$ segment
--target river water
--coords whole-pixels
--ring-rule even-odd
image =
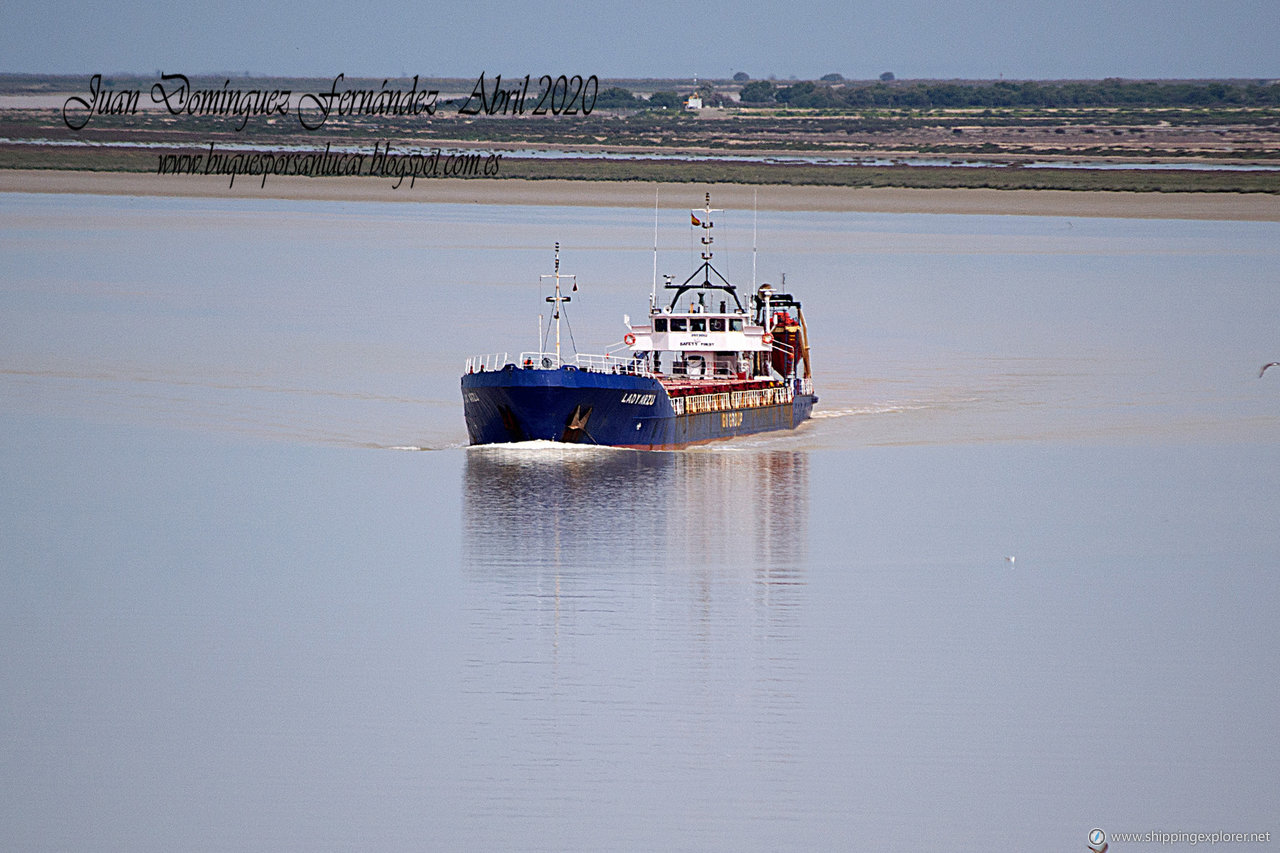
[[[3,195],[0,204],[0,847],[28,850],[537,850],[1084,849],[1090,832],[1272,832],[1276,826],[1280,555],[1280,374],[1257,372],[1280,355],[1280,225],[1266,223],[728,211],[717,216],[716,263],[732,280],[782,283],[804,303],[813,343],[818,414],[800,430],[673,454],[555,447],[467,449],[457,381],[467,354],[536,349],[554,242],[579,283],[563,338],[596,353],[621,340],[623,313],[642,317],[653,281],[653,210]],[[698,262],[683,193],[664,188],[657,269],[683,279]]]

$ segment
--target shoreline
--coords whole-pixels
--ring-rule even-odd
[[[1280,221],[1280,195],[1258,193],[1180,193],[1047,190],[860,188],[821,186],[629,182],[614,181],[447,178],[420,179],[412,189],[406,182],[396,190],[394,180],[363,176],[318,178],[271,176],[264,188],[256,177],[245,175],[229,188],[223,176],[159,175],[146,173],[0,169],[0,193],[33,193],[290,200],[626,207],[652,207],[656,187],[660,204],[670,207],[697,203],[708,190],[716,203],[737,209],[758,208],[779,211],[907,213],[1217,220],[1226,221]]]

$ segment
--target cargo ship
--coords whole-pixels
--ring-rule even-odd
[[[770,431],[794,429],[811,416],[815,402],[807,329],[799,300],[768,283],[755,288],[744,305],[736,288],[713,266],[713,210],[708,193],[704,208],[690,210],[691,225],[701,229],[701,265],[679,285],[668,275],[662,288],[671,294],[665,305],[659,303],[656,275],[646,322],[634,324],[624,316],[625,335],[602,354],[574,353],[573,358],[561,357],[560,320],[573,296],[564,287],[577,278],[560,272],[559,244],[555,248],[554,273],[542,277],[552,281],[551,314],[538,351],[522,352],[515,358],[499,353],[468,357],[461,380],[464,414],[471,445],[541,440],[651,450],[672,450]],[[554,323],[555,347],[548,345]]]

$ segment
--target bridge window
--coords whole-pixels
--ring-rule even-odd
[[[743,331],[743,320],[740,318],[731,318],[729,321],[730,327],[730,331],[739,332]]]
[[[705,318],[695,318],[690,321],[691,331],[694,332],[705,332],[707,324]]]
[[[667,332],[667,318],[655,318],[654,323],[654,332]]]
[[[711,332],[725,332],[725,318],[711,318],[709,322],[709,328]]]
[[[670,321],[670,332],[682,332],[687,331],[687,320],[684,318],[676,318],[672,317]]]

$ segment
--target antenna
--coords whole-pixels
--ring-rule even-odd
[[[653,281],[651,295],[651,312],[656,305],[657,275],[658,255],[658,229],[659,205],[658,201],[659,189],[655,184],[654,230],[653,263]]]
[[[758,202],[758,188],[753,189],[753,232],[752,255],[752,287],[751,292],[754,293],[756,289],[756,271],[757,249]]]

